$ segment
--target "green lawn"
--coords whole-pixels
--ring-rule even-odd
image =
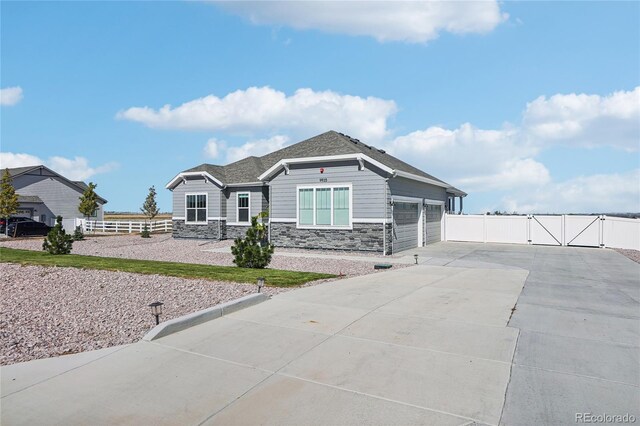
[[[179,277],[246,283],[256,283],[257,277],[264,277],[266,286],[284,287],[297,286],[310,281],[335,277],[335,275],[309,272],[301,272],[271,269],[256,269],[240,268],[233,266],[217,266],[171,262],[127,259],[79,255],[51,255],[45,252],[14,249],[0,247],[0,262],[6,262],[30,265],[69,267],[117,271],[146,274],[155,274]]]

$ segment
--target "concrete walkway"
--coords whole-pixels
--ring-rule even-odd
[[[250,308],[155,341],[143,342],[95,354],[86,354],[1,367],[1,424],[289,424],[294,425],[407,424],[575,424],[575,413],[632,414],[639,418],[640,266],[610,250],[448,243],[419,249],[427,264],[295,290]]]

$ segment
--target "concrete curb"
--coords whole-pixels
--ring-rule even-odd
[[[147,333],[142,340],[148,341],[152,341],[203,323],[262,302],[269,299],[269,296],[264,293],[255,293],[227,302],[212,307],[161,323]]]

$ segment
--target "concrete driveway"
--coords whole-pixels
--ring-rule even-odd
[[[259,305],[161,339],[87,354],[0,368],[2,379],[1,424],[289,424],[293,425],[364,424],[575,424],[575,413],[632,414],[639,418],[640,266],[610,250],[522,246],[442,243],[419,250],[421,265],[403,269],[319,285],[281,294]]]

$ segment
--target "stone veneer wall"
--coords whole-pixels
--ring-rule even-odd
[[[225,239],[225,233],[226,221],[210,221],[205,225],[185,224],[185,221],[181,220],[172,220],[173,227],[172,236],[175,238],[185,238],[208,239]],[[221,231],[221,235],[219,235],[219,231]]]
[[[384,243],[383,238],[383,224],[367,223],[366,224],[358,223],[353,223],[353,229],[297,229],[295,223],[283,223],[278,222],[270,224],[271,243],[278,247],[289,247],[313,249],[327,249],[382,252]]]
[[[244,238],[248,229],[249,229],[249,226],[241,226],[227,225],[226,228],[226,238],[229,239],[234,239],[238,237]]]

